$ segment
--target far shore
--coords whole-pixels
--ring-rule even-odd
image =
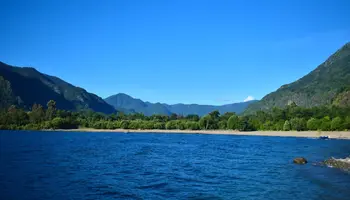
[[[56,130],[57,131],[85,132],[105,132],[128,133],[172,133],[195,134],[209,134],[232,135],[243,135],[266,136],[270,136],[293,137],[304,137],[317,138],[321,136],[328,136],[329,138],[340,139],[350,139],[350,131],[292,131],[251,131],[245,132],[230,130],[161,130],[157,129],[149,130],[142,130],[120,129],[99,129],[85,128],[76,129]]]

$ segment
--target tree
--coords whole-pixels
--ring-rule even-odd
[[[347,116],[344,121],[343,126],[345,130],[350,130],[350,116]]]
[[[191,121],[199,121],[200,117],[197,115],[189,114],[191,115],[188,115],[184,118]]]
[[[108,120],[113,121],[117,120],[117,114],[113,113],[112,114],[108,116]]]
[[[107,123],[107,127],[105,128],[110,129],[116,129],[115,123],[111,121],[108,121]]]
[[[57,117],[53,119],[50,124],[51,124],[51,128],[56,129],[73,129],[78,127],[76,123],[75,122],[68,119],[64,119],[59,117]]]
[[[7,115],[5,117],[5,124],[9,125],[13,125],[11,129],[20,129],[20,126],[22,126],[28,123],[29,119],[28,115],[22,109],[18,109],[15,105],[11,105],[8,109]]]
[[[214,121],[218,121],[220,116],[220,112],[217,110],[210,112],[209,114]]]
[[[141,127],[140,128],[145,130],[149,130],[154,128],[154,123],[156,122],[150,121],[141,121]]]
[[[302,118],[292,118],[291,121],[290,120],[292,130],[301,131],[307,130],[306,129],[306,121]]]
[[[330,131],[331,129],[331,121],[329,116],[324,116],[326,117],[322,118],[320,128],[322,131]]]
[[[222,130],[226,129],[227,127],[227,122],[223,121],[219,121],[218,126],[219,129]]]
[[[198,122],[192,121],[187,121],[186,124],[186,129],[191,130],[199,130],[200,128]]]
[[[179,120],[177,124],[177,127],[176,128],[180,130],[185,130],[186,129],[186,125],[185,121],[181,120]]]
[[[211,129],[215,129],[215,127],[214,120],[213,120],[211,115],[205,115],[207,116],[203,116],[199,121],[199,125],[201,129],[206,130]]]
[[[168,121],[165,126],[166,129],[169,130],[176,129],[177,127],[176,121],[174,120],[170,120],[172,121]]]
[[[50,100],[47,104],[46,118],[49,120],[51,120],[55,117],[56,107],[56,102],[54,100]]]
[[[40,122],[44,121],[45,117],[45,112],[43,108],[40,104],[33,104],[31,112],[29,114],[29,118],[32,124],[33,123],[42,123]]]
[[[240,123],[239,119],[237,115],[232,115],[228,120],[227,124],[227,128],[233,130],[238,130],[240,125]]]
[[[334,118],[331,122],[331,130],[335,131],[336,130],[344,130],[343,126],[343,122],[341,118],[339,117]]]
[[[310,118],[307,122],[307,129],[310,130],[317,130],[319,129],[321,124],[320,121],[320,120],[314,118]]]
[[[234,115],[237,115],[233,112],[228,112],[224,113],[224,114],[220,116],[220,121],[226,121],[227,122],[230,117]]]
[[[154,125],[154,129],[161,129],[161,130],[165,129],[165,123],[163,122],[156,122]]]
[[[286,131],[290,131],[291,129],[291,125],[289,121],[287,120],[286,120],[283,126],[283,130]]]
[[[129,124],[130,122],[126,120],[122,120],[120,126],[120,128],[125,129],[129,129]]]
[[[94,124],[92,126],[93,128],[98,129],[107,129],[108,125],[108,122],[103,120],[98,121],[94,122]]]
[[[286,115],[285,110],[275,107],[273,107],[272,111],[272,115],[273,121],[284,120],[286,119]]]
[[[126,118],[126,116],[124,112],[118,112],[117,115],[117,120],[125,120]]]
[[[274,130],[274,125],[272,121],[269,120],[265,122],[262,127],[264,131],[265,130]]]
[[[0,109],[5,109],[14,103],[14,97],[11,86],[10,82],[6,80],[1,76],[0,77]]]
[[[177,120],[178,118],[177,114],[173,113],[170,115],[170,120]]]
[[[239,125],[238,130],[243,131],[253,131],[255,130],[253,126],[249,123],[249,117],[247,116],[242,116],[244,117],[240,117],[239,120]]]
[[[138,129],[142,128],[143,122],[144,121],[138,120],[132,120],[128,121],[129,123],[127,126],[128,129]]]
[[[275,122],[273,127],[275,128],[272,130],[281,131],[282,131],[284,126],[285,121],[281,119],[282,120],[277,120],[279,121]]]
[[[249,116],[249,123],[251,126],[253,130],[260,130],[260,129],[262,126],[262,122],[259,121],[256,117],[257,116]]]

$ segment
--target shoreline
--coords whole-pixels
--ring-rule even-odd
[[[295,131],[251,131],[243,132],[232,130],[161,130],[157,129],[145,130],[118,129],[103,129],[83,128],[78,129],[70,129],[48,130],[43,131],[55,131],[78,132],[100,132],[123,133],[171,133],[194,134],[199,134],[234,135],[243,135],[250,136],[248,135],[259,136],[270,136],[291,137],[300,137],[317,138],[321,136],[327,136],[332,139],[350,139],[350,131],[299,131],[301,132]]]

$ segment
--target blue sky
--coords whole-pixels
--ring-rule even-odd
[[[280,86],[293,81],[307,74],[345,43],[350,41],[350,1],[294,0],[259,1],[245,0],[216,0],[138,1],[134,0],[116,1],[56,1],[37,0],[27,1],[0,1],[0,60],[12,65],[34,67],[44,73],[57,76],[73,84],[104,97],[121,92],[152,102],[178,103],[223,104],[243,101],[248,95],[259,99]]]

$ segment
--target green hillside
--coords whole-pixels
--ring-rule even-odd
[[[28,67],[16,67],[0,62],[0,76],[4,78],[1,81],[1,87],[7,88],[7,91],[11,91],[12,99],[11,101],[25,108],[30,108],[35,103],[45,105],[51,99],[57,101],[57,108],[68,110],[84,110],[90,109],[97,112],[111,113],[116,110],[101,98],[94,94],[90,93],[83,89],[72,85],[56,77],[47,75],[39,72],[36,69]],[[1,95],[9,96],[9,92],[1,91]],[[1,104],[6,105],[5,99],[1,98]]]
[[[350,43],[347,43],[332,55],[323,63],[310,73],[298,80],[292,83],[281,86],[278,90],[267,95],[260,101],[251,105],[247,108],[246,113],[252,113],[259,110],[267,110],[276,107],[284,107],[294,101],[298,106],[310,108],[310,107],[335,104],[341,106],[349,105],[350,67]]]

